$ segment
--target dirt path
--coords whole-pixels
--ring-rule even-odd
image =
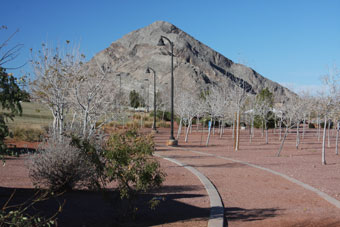
[[[214,183],[222,197],[225,208],[225,217],[229,226],[340,226],[340,210],[318,196],[313,192],[307,190],[279,176],[242,164],[202,154],[195,153],[190,151],[198,150],[212,154],[227,156],[233,151],[226,152],[226,145],[221,145],[229,141],[223,141],[213,137],[211,143],[215,146],[203,147],[199,146],[200,134],[198,133],[190,135],[191,142],[187,144],[180,140],[180,146],[175,149],[162,146],[168,138],[168,133],[162,131],[156,136],[155,140],[158,145],[157,152],[162,155],[179,160],[194,167],[204,174]],[[278,162],[277,158],[274,163],[287,161],[282,157]],[[286,172],[283,167],[289,165],[281,164],[281,171]],[[255,161],[266,160],[265,156],[262,156],[262,160],[258,157]],[[257,153],[258,156],[265,155],[262,153]],[[268,166],[267,160],[262,162]],[[245,157],[241,156],[237,158],[245,159]],[[287,150],[285,154],[290,154]]]

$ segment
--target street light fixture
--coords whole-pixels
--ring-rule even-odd
[[[170,45],[171,49],[171,127],[170,138],[167,144],[169,146],[174,146],[178,145],[178,141],[175,139],[173,134],[174,130],[174,91],[174,86],[173,67],[173,48],[174,44],[167,37],[163,36],[161,36],[159,40],[157,45],[160,46],[165,46],[164,41],[164,39],[168,41]]]
[[[156,133],[157,133],[156,124],[156,74],[155,70],[150,67],[149,67],[145,70],[147,71],[145,72],[149,74],[151,70],[153,72],[154,78],[154,117],[153,128],[152,130]]]

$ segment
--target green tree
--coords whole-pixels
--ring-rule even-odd
[[[16,78],[12,74],[8,74],[4,68],[0,67],[0,99],[2,110],[0,113],[0,156],[4,155],[8,153],[7,147],[4,141],[7,136],[12,136],[7,125],[8,120],[13,120],[16,114],[22,115],[22,108],[20,102],[23,98],[23,94],[21,90],[16,81]]]
[[[273,113],[272,111],[274,102],[273,93],[272,93],[267,89],[269,88],[265,88],[260,91],[256,97],[256,113],[258,117],[255,117],[255,125],[258,118],[261,119],[262,123],[262,130],[266,130],[266,144],[268,144],[268,126],[269,120],[273,117]]]
[[[273,93],[268,90],[270,89],[266,88],[264,89],[262,89],[258,94],[256,98],[257,102],[260,102],[268,104],[268,106],[272,108],[273,106],[274,100]]]
[[[144,106],[144,101],[140,95],[139,94],[139,93],[134,90],[130,92],[129,96],[130,102],[130,106],[134,108],[137,108],[141,106]]]

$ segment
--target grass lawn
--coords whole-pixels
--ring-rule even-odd
[[[47,126],[53,121],[53,117],[49,109],[45,106],[37,103],[29,102],[23,102],[22,105],[23,113],[22,111],[22,116],[15,116],[14,121],[9,120],[8,125],[10,129],[13,129],[17,127],[24,128],[30,127],[28,128],[41,128]]]

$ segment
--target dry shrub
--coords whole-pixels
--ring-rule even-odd
[[[44,145],[38,148],[38,152],[30,157],[28,165],[29,169],[29,175],[33,182],[33,184],[39,187],[45,187],[53,191],[68,191],[76,188],[88,188],[92,189],[97,183],[97,176],[95,167],[86,157],[81,151],[80,149],[70,145],[70,139],[64,137],[62,142],[51,139],[47,141]]]
[[[47,133],[45,129],[39,128],[34,128],[30,127],[26,128],[20,127],[15,127],[13,131],[13,136],[17,139],[22,141],[33,142],[41,142],[44,137],[46,134]]]
[[[152,128],[153,122],[144,122],[144,127],[147,128]]]
[[[170,127],[170,123],[165,121],[159,121],[161,122],[156,122],[156,126],[158,127],[169,128]]]
[[[126,126],[128,129],[132,129],[135,128],[140,127],[140,121],[136,120],[138,121],[135,120],[134,121],[128,122],[127,121]]]

